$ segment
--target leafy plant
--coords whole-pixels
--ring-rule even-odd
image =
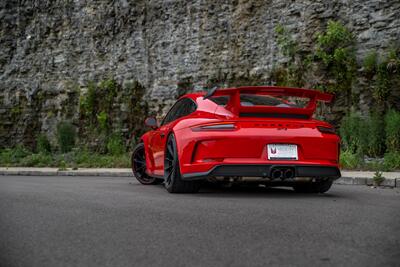
[[[122,139],[119,134],[114,134],[108,139],[107,146],[107,150],[110,155],[120,155],[124,153],[125,149]]]
[[[359,154],[353,153],[349,151],[342,151],[340,155],[340,164],[342,168],[347,169],[356,169],[361,163],[361,158]]]
[[[95,113],[96,97],[96,87],[95,83],[91,81],[92,82],[89,82],[86,95],[81,95],[80,98],[80,111],[82,115],[90,117],[91,116]]]
[[[25,157],[31,154],[31,152],[24,147],[20,145],[18,145],[14,148],[7,148],[3,150],[1,150],[0,157],[0,163],[4,166],[12,166],[16,163],[20,161]]]
[[[75,144],[76,136],[75,128],[74,127],[71,123],[67,122],[63,121],[65,122],[60,122],[57,126],[57,138],[59,147],[61,152],[64,153],[71,151]]]
[[[57,170],[61,171],[63,171],[67,170],[67,163],[63,160],[59,162],[59,167],[58,165],[59,169]]]
[[[292,59],[294,59],[294,58],[298,51],[298,47],[297,44],[290,33],[283,25],[280,24],[275,27],[275,32],[277,36],[277,43],[281,50],[283,55],[288,57]]]
[[[106,112],[102,111],[101,110],[100,114],[97,115],[97,121],[99,126],[102,131],[106,131],[108,128],[107,117],[108,117]]]
[[[328,23],[326,32],[318,34],[317,39],[317,46],[315,56],[317,59],[321,60],[326,71],[327,76],[326,80],[330,82],[325,83],[325,87],[327,91],[334,92],[346,91],[349,92],[351,88],[352,82],[355,76],[356,62],[354,49],[355,39],[353,35],[345,26],[338,22],[330,20]],[[331,82],[332,78],[334,82]]]
[[[51,145],[49,140],[48,139],[46,135],[41,134],[37,136],[36,143],[36,151],[40,153],[46,154],[51,152]]]
[[[349,151],[347,152],[354,153],[363,154],[366,150],[366,144],[368,141],[368,135],[364,131],[367,129],[365,120],[356,112],[351,112],[344,116],[341,122],[339,132],[344,150]]]
[[[271,77],[276,84],[282,86],[303,86],[304,82],[304,77],[310,62],[309,58],[304,56],[304,54],[299,52],[299,48],[297,42],[293,38],[290,32],[280,24],[276,26],[275,31],[277,38],[277,43],[279,47],[281,52],[284,56],[288,58],[288,62],[283,64],[280,66],[274,66],[274,67],[271,73]]]
[[[386,128],[385,126],[386,138],[386,142],[387,152],[396,152],[400,151],[400,112],[398,112],[394,110],[389,110],[386,115],[385,118]]]
[[[365,151],[368,156],[377,157],[383,155],[385,147],[385,124],[383,119],[381,115],[375,112],[368,117],[366,121],[366,127],[361,131],[364,136],[364,143],[367,146]]]
[[[38,153],[36,154],[32,154],[27,156],[22,159],[21,160],[19,164],[22,166],[29,167],[46,167],[51,166],[52,162],[52,156],[48,153]]]
[[[369,77],[370,79],[375,73],[377,68],[378,60],[378,55],[376,51],[374,50],[368,53],[364,59],[363,64],[364,71]]]
[[[382,172],[378,171],[380,170],[377,170],[374,175],[373,177],[373,181],[375,185],[380,186],[385,179],[385,176],[384,178]]]
[[[389,152],[385,154],[384,159],[384,166],[385,170],[389,171],[400,170],[400,151],[396,151],[398,152]]]

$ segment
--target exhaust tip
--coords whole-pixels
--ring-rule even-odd
[[[286,169],[284,173],[284,177],[285,179],[289,179],[294,178],[294,171],[291,169]]]
[[[276,169],[272,171],[271,176],[272,179],[278,179],[283,177],[283,171],[278,169]]]

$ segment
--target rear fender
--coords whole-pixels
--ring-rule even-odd
[[[154,169],[154,159],[152,154],[149,148],[149,132],[147,132],[141,137],[140,142],[143,142],[144,144],[146,159],[146,163],[147,169],[150,173],[148,174],[151,174],[153,169]]]

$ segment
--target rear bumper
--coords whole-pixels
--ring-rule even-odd
[[[336,179],[340,178],[341,174],[339,168],[333,166],[299,165],[292,164],[288,165],[274,164],[223,164],[214,166],[210,171],[204,172],[186,173],[181,176],[185,180],[199,180],[206,179],[210,177],[216,177],[220,176],[227,177],[237,176],[246,177],[262,177],[269,178],[271,177],[271,173],[274,168],[290,168],[294,170],[294,177],[312,177]]]

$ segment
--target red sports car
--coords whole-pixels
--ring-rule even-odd
[[[330,189],[333,181],[341,176],[339,168],[339,147],[340,139],[330,124],[312,118],[318,101],[331,102],[333,95],[307,89],[282,87],[258,86],[221,89],[215,88],[207,93],[195,93],[184,95],[174,104],[160,124],[152,117],[146,119],[145,124],[153,129],[141,136],[141,142],[136,146],[132,155],[132,170],[139,182],[146,185],[164,182],[165,188],[172,193],[198,192],[202,180],[227,183],[245,183],[264,184],[268,186],[291,186],[298,192],[323,193]]]

